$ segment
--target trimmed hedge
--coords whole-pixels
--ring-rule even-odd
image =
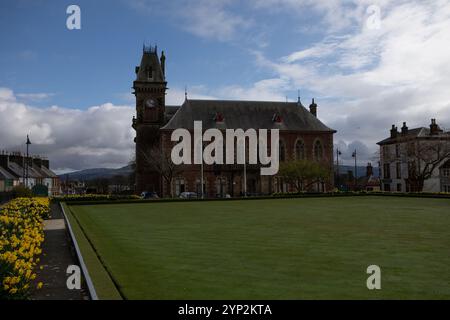
[[[189,199],[172,198],[154,199],[148,199],[144,200],[139,198],[137,196],[131,199],[117,197],[113,197],[101,199],[92,199],[74,200],[67,201],[67,205],[93,205],[110,204],[115,203],[115,204],[138,203],[170,202],[209,201],[233,201],[242,200],[246,201],[257,200],[285,199],[298,198],[338,197],[376,196],[410,197],[450,199],[450,193],[411,193],[377,192],[372,192],[362,191],[360,192],[341,192],[319,193],[280,193],[266,196],[248,197],[224,198]],[[58,201],[65,201],[59,198]]]

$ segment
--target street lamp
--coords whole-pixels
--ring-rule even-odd
[[[340,150],[337,147],[336,151],[336,155],[337,167],[337,176],[336,183],[339,190],[339,177],[340,173],[339,170],[340,172],[339,163],[339,156],[342,154]]]
[[[355,160],[355,166],[354,164],[355,169],[354,184],[355,190],[356,192],[357,184],[357,151],[356,148],[354,152],[353,152],[352,156]]]
[[[29,147],[31,144],[31,142],[29,138],[29,135],[27,135],[26,148],[26,162],[25,179],[25,186],[28,187],[28,183],[29,169]]]

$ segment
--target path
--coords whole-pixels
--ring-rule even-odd
[[[44,227],[45,239],[42,248],[41,260],[40,264],[44,268],[41,270],[37,270],[37,274],[36,283],[40,281],[44,283],[42,289],[33,291],[31,298],[38,300],[85,300],[89,299],[88,293],[82,283],[82,290],[69,290],[66,285],[67,276],[65,271],[69,265],[78,265],[75,252],[71,245],[70,237],[67,231],[60,205],[56,203],[51,205],[51,212],[52,218],[44,221]]]

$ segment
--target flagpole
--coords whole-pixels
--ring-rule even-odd
[[[246,142],[244,137],[244,197],[247,197],[247,185],[246,168]]]

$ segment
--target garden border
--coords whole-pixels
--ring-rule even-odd
[[[83,259],[80,248],[79,247],[75,236],[68,218],[66,214],[63,206],[61,202],[59,204],[61,209],[63,213],[64,218],[73,244],[85,279],[87,286],[89,294],[92,300],[99,300],[94,286],[92,280],[89,275],[89,273]]]

